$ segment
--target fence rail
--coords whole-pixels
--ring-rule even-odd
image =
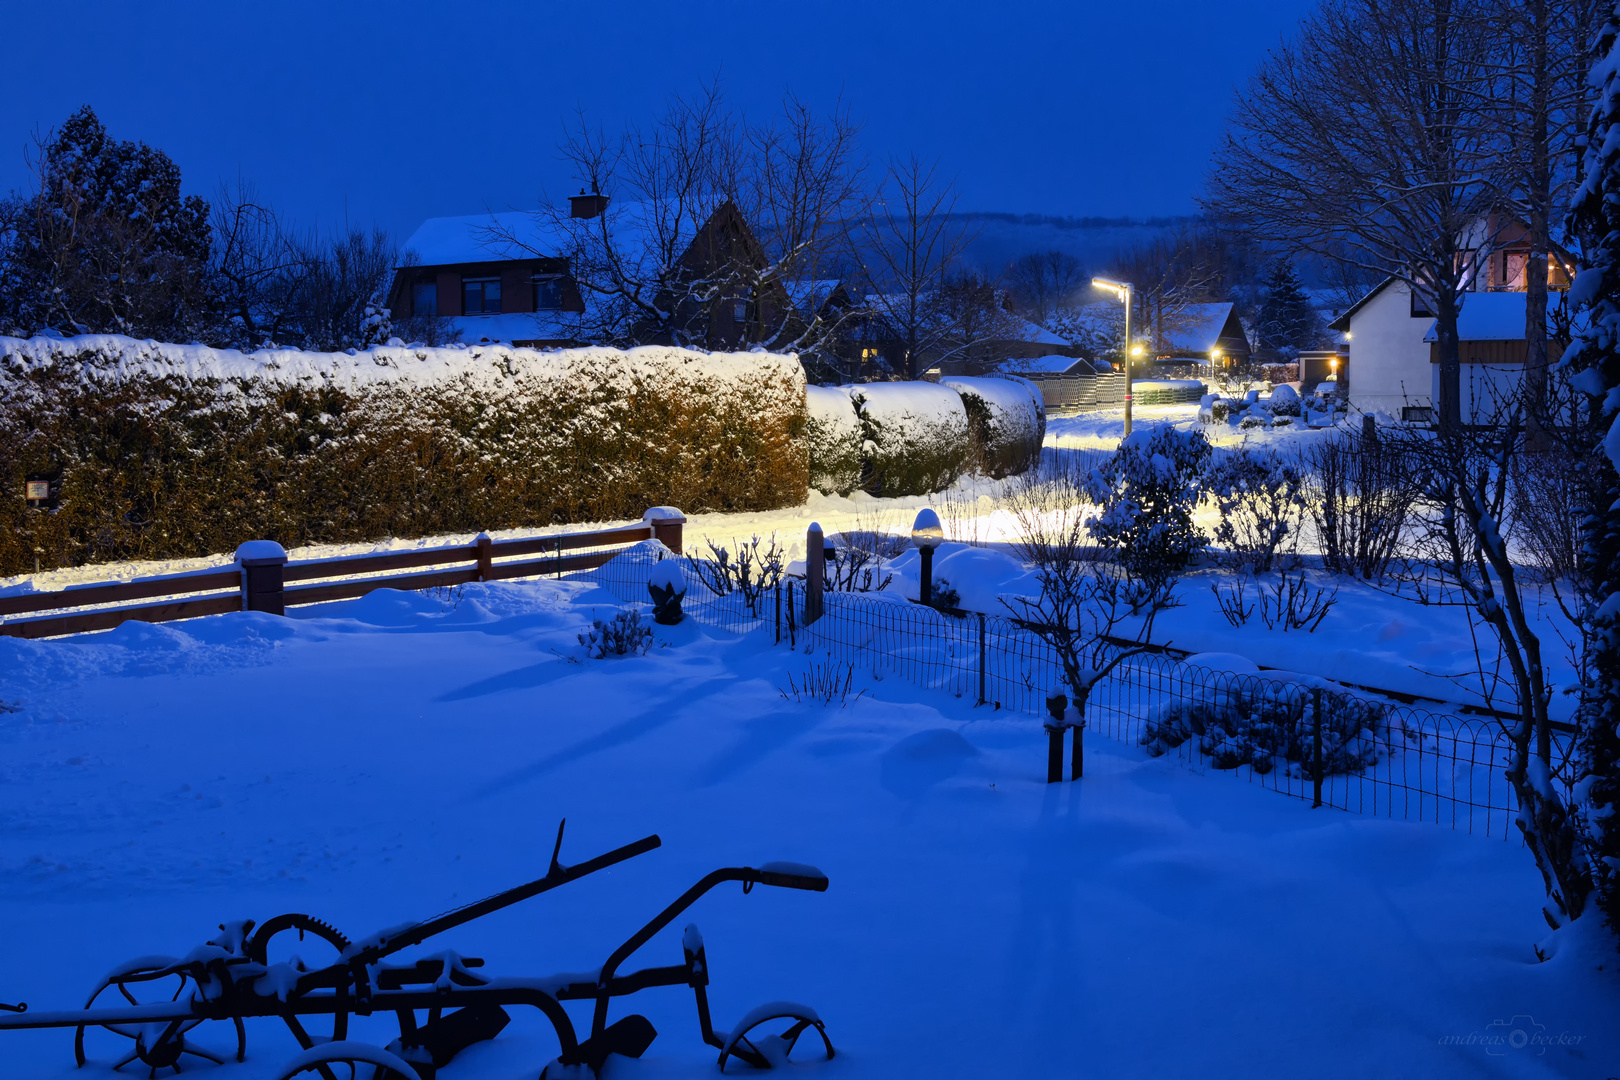
[[[602,566],[630,545],[654,538],[676,553],[681,548],[684,517],[660,507],[636,526],[497,541],[481,534],[474,543],[406,551],[288,562],[278,545],[256,542],[242,546],[234,567],[153,577],[127,582],[80,585],[58,591],[0,597],[0,636],[42,638],[114,628],[126,621],[161,622],[243,610],[283,613],[286,607],[355,598],[383,588],[418,590],[484,581],[570,574]],[[160,602],[128,606],[130,601],[156,599]],[[432,568],[402,575],[396,571]]]

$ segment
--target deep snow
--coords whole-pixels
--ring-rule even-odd
[[[694,625],[657,629],[660,645],[644,658],[580,662],[577,631],[620,605],[587,583],[537,581],[467,586],[459,596],[386,592],[278,617],[238,614],[48,642],[0,641],[0,736],[6,743],[0,801],[1,1000],[26,998],[35,1009],[75,1006],[113,963],[144,952],[184,953],[224,920],[305,910],[357,935],[439,911],[543,873],[557,819],[568,816],[567,862],[657,831],[664,849],[452,933],[419,951],[484,956],[493,975],[585,970],[700,875],[716,866],[786,859],[820,866],[833,883],[825,895],[726,888],[690,913],[707,938],[716,1026],[723,1030],[758,1002],[789,997],[817,1007],[840,1053],[794,1074],[855,1077],[1034,1076],[1611,1076],[1620,1057],[1614,953],[1579,934],[1539,965],[1530,946],[1546,938],[1535,871],[1519,845],[1322,809],[1102,739],[1088,738],[1085,780],[1046,786],[1039,724],[858,672],[848,708],[799,705],[778,692],[820,658]],[[642,1062],[613,1062],[609,1078],[713,1076],[714,1054],[698,1041],[690,996],[664,989],[615,1003],[613,1016],[644,1011],[662,1033]],[[531,1078],[556,1051],[547,1028],[522,1013],[499,1041],[469,1050],[443,1077]],[[111,1042],[91,1047],[101,1064],[76,1072],[68,1032],[0,1033],[7,1076],[105,1076]],[[217,1075],[269,1078],[297,1049],[270,1021],[251,1024],[248,1062]],[[638,965],[678,962],[681,919],[635,957]],[[1516,1030],[1567,1038],[1545,1052],[1481,1041]],[[388,1025],[374,1019],[354,1033],[386,1042]]]

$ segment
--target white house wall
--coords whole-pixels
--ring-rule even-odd
[[[1352,405],[1363,412],[1383,412],[1399,419],[1404,405],[1429,405],[1433,394],[1429,344],[1423,341],[1433,317],[1412,318],[1409,287],[1403,282],[1392,282],[1350,318],[1349,388]]]

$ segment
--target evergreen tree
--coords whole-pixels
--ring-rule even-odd
[[[208,318],[207,280],[211,246],[208,203],[199,197],[182,195],[180,169],[166,154],[143,143],[113,140],[89,105],[74,113],[41,149],[36,168],[38,191],[29,197],[11,200],[5,209],[0,264],[0,322],[24,331],[54,330],[61,333],[114,332],[185,341],[203,332]]]
[[[1324,329],[1321,319],[1299,279],[1291,262],[1280,257],[1273,263],[1264,286],[1265,297],[1258,314],[1256,326],[1260,347],[1291,356],[1296,356],[1299,350],[1311,348],[1320,343]]]
[[[1620,45],[1620,5],[1615,5],[1600,35],[1592,81],[1602,87],[1591,119],[1581,187],[1577,194],[1571,221],[1575,233],[1590,239],[1569,298],[1587,313],[1587,329],[1577,337],[1561,364],[1574,374],[1573,385],[1587,396],[1589,424],[1579,458],[1586,463],[1585,476],[1579,477],[1586,502],[1584,568],[1589,585],[1586,681],[1579,715],[1575,807],[1592,873],[1596,899],[1611,926],[1620,932],[1620,471],[1620,311]]]

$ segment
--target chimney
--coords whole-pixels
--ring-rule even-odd
[[[571,211],[571,218],[595,218],[604,212],[609,201],[608,197],[596,192],[588,194],[583,191],[578,195],[570,197]]]

